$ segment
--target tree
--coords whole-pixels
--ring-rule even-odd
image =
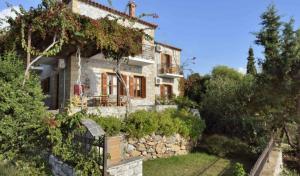
[[[255,97],[254,90],[255,92],[255,78],[251,75],[243,75],[237,71],[229,67],[219,66],[212,71],[212,76],[210,80],[206,82],[206,91],[203,100],[203,105],[201,113],[202,116],[205,120],[207,126],[206,133],[211,134],[223,134],[232,137],[237,137],[248,142],[248,144],[259,148],[261,144],[260,141],[268,134],[268,130],[261,125],[262,119],[256,116],[251,106],[251,103]]]
[[[280,53],[280,32],[279,30],[281,26],[280,17],[281,16],[277,15],[277,11],[274,5],[270,5],[267,10],[267,11],[262,14],[261,16],[262,22],[261,21],[262,29],[256,35],[256,44],[261,45],[262,45],[266,48],[264,48],[265,57],[268,62],[270,61],[270,62],[274,60],[279,59]],[[263,65],[264,67],[264,71],[267,71],[268,67],[267,63]]]
[[[0,56],[0,131],[0,151],[2,159],[5,159],[9,161],[16,161],[23,160],[29,162],[34,162],[34,160],[40,156],[41,151],[45,149],[46,143],[46,135],[42,135],[46,132],[44,121],[45,117],[47,116],[43,101],[44,97],[37,77],[33,74],[23,87],[22,84],[24,67],[21,60],[17,57],[15,53],[6,53]],[[41,162],[35,163],[41,167],[43,163]]]
[[[274,6],[270,6],[265,13],[261,16],[262,22],[262,28],[260,32],[256,34],[257,39],[256,43],[264,47],[265,60],[261,61],[262,69],[263,69],[262,74],[258,75],[258,83],[259,87],[258,91],[258,97],[263,97],[260,106],[264,111],[265,115],[271,119],[270,124],[274,130],[277,129],[282,129],[286,134],[289,140],[290,138],[286,129],[286,124],[290,122],[294,122],[297,118],[297,99],[299,96],[299,86],[296,86],[298,81],[297,77],[299,76],[299,68],[297,64],[299,60],[299,48],[297,35],[293,28],[294,20],[292,19],[287,23],[283,23],[283,30],[279,31],[282,24],[280,21],[280,16],[278,16]],[[297,147],[290,139],[289,144],[293,147]]]
[[[252,47],[250,47],[249,52],[248,51],[249,55],[247,59],[248,60],[247,65],[247,74],[255,75],[257,74],[256,65],[255,67],[255,62],[254,53]]]
[[[221,77],[225,77],[236,80],[241,80],[243,77],[243,75],[235,70],[235,69],[225,66],[221,66],[223,65],[215,67],[214,67],[212,71],[212,74],[211,74],[213,78]]]
[[[200,104],[203,98],[204,92],[205,94],[206,87],[205,85],[208,79],[209,81],[210,77],[211,76],[206,75],[202,77],[198,73],[194,73],[194,74],[189,75],[185,81],[184,82],[184,95],[188,97],[191,100]]]

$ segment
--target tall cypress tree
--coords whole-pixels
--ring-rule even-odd
[[[248,53],[249,55],[247,59],[248,60],[247,65],[247,74],[256,75],[257,73],[257,71],[255,66],[255,62],[254,53],[252,47],[250,47]]]
[[[282,40],[282,53],[281,55],[283,60],[288,60],[295,59],[297,55],[297,36],[295,31],[294,30],[294,19],[290,19],[290,21],[286,23],[284,23],[284,26]]]
[[[265,73],[271,76],[272,75],[277,75],[278,69],[279,66],[280,68],[280,48],[281,44],[280,37],[280,28],[281,26],[280,17],[277,13],[277,11],[274,5],[272,5],[268,7],[267,11],[262,14],[261,16],[262,22],[261,21],[262,29],[256,35],[256,44],[260,45],[264,47],[265,60],[262,64],[263,73]]]

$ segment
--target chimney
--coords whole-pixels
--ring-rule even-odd
[[[129,8],[129,16],[134,17],[136,16],[136,5],[134,1],[135,0],[130,0],[128,4]]]

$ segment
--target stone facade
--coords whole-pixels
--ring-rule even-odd
[[[107,171],[109,175],[110,176],[142,176],[143,174],[143,159],[139,157],[137,158],[132,158],[130,159],[113,166],[109,167]]]
[[[75,176],[76,174],[75,170],[70,166],[65,163],[54,156],[52,155],[50,155],[49,160],[49,164],[51,167],[52,174],[55,176]]]
[[[179,96],[180,94],[179,84],[181,76],[183,75],[179,75],[170,77],[164,75],[160,75],[159,70],[158,72],[159,67],[157,66],[161,64],[161,60],[162,54],[166,54],[170,56],[171,56],[171,63],[178,66],[179,67],[181,63],[181,52],[180,50],[158,44],[155,45],[160,46],[161,50],[160,52],[156,52],[155,55],[155,63],[157,64],[155,72],[158,77],[160,77],[162,81],[161,84],[160,84],[155,86],[155,92],[156,96],[160,96],[161,93],[160,86],[162,84],[165,85],[170,85],[173,87],[173,91],[172,91],[174,95]]]
[[[138,76],[146,78],[146,98],[141,98],[131,97],[131,106],[151,106],[155,105],[155,97],[160,95],[160,86],[155,83],[156,79],[158,76],[157,70],[160,63],[160,56],[162,52],[172,56],[172,63],[180,64],[180,50],[162,46],[163,50],[161,52],[157,52],[155,48],[157,44],[153,40],[149,41],[144,39],[143,44],[151,48],[150,51],[146,49],[141,56],[133,57],[133,62],[130,57],[128,62],[121,63],[121,73],[128,77]],[[108,59],[104,58],[103,54],[100,53],[90,58],[81,57],[81,77],[80,82],[85,85],[85,96],[91,97],[103,95],[101,87],[101,73],[114,73],[116,63]],[[78,76],[79,72],[78,59],[74,55],[67,58],[65,58],[66,68],[59,73],[59,90],[58,94],[59,98],[59,108],[64,108],[65,104],[71,99],[74,94],[74,85],[78,84]],[[72,0],[69,5],[73,12],[95,19],[103,18],[108,16],[121,17],[118,13],[112,13],[112,11],[102,8],[92,3],[88,3],[78,0]],[[120,24],[128,27],[132,27],[142,29],[148,29],[144,32],[154,38],[155,38],[155,27],[151,26],[150,27],[145,24],[138,21],[134,23],[131,22],[125,18],[125,20],[119,20]],[[179,78],[163,78],[161,83],[172,85],[174,94],[179,96],[179,91],[178,86]],[[142,63],[137,63],[136,59],[138,60],[142,60]],[[129,86],[129,80],[127,80],[127,90]],[[143,55],[145,51],[147,54]]]
[[[186,139],[182,137],[178,134],[173,135],[169,137],[158,135],[152,134],[154,135],[149,135],[144,137],[140,139],[134,139],[130,138],[125,141],[124,145],[125,149],[124,148],[125,158],[128,158],[140,156],[144,157],[146,159],[151,159],[168,157],[178,155],[183,155],[188,153],[192,146],[192,144]]]

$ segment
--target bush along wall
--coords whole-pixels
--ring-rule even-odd
[[[90,118],[95,120],[98,124],[104,128],[108,135],[113,136],[120,134],[124,136],[122,141],[123,145],[123,158],[128,158],[142,156],[145,158],[155,158],[166,157],[176,155],[180,155],[188,153],[193,147],[201,136],[205,126],[205,122],[199,117],[195,116],[186,110],[168,109],[162,112],[148,111],[138,111],[129,115],[128,118],[123,121],[113,117],[101,117],[94,115],[90,115]]]

